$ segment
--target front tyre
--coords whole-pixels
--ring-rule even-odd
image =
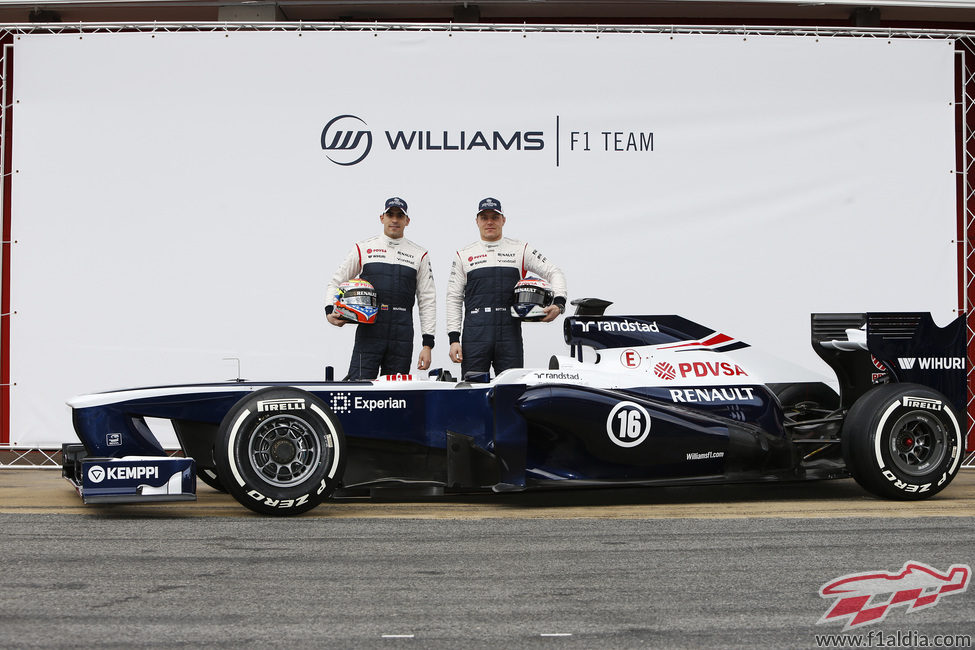
[[[844,422],[841,435],[843,455],[848,469],[861,486],[876,495],[893,499],[916,500],[930,497],[944,489],[959,471],[964,449],[964,439],[959,418],[945,397],[937,391],[917,384],[883,384],[870,389],[851,408]]]
[[[345,462],[346,446],[341,424],[328,406],[311,394],[294,388],[267,388],[255,392],[239,401],[224,417],[219,429],[214,454],[218,475],[227,491],[244,506],[258,513],[282,516],[299,514],[314,508],[332,493],[340,481]]]

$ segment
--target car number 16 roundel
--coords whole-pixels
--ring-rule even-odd
[[[634,447],[640,444],[648,437],[651,426],[651,419],[645,408],[638,404],[628,401],[618,403],[609,413],[606,424],[607,433],[611,441],[615,444],[622,447]]]

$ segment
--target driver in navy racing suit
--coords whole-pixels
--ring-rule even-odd
[[[530,272],[548,281],[555,295],[553,304],[546,307],[542,322],[551,322],[564,312],[567,294],[565,276],[557,266],[551,263],[536,249],[525,242],[503,237],[502,231],[505,221],[500,202],[493,198],[486,198],[479,203],[476,220],[481,236],[479,240],[458,251],[453,263],[447,289],[447,326],[450,343],[449,355],[452,361],[461,363],[461,377],[470,372],[488,372],[493,365],[496,375],[510,368],[524,367],[524,359],[521,320],[512,316],[510,309],[514,299],[514,286]]]
[[[432,271],[427,251],[404,237],[403,232],[409,221],[406,202],[397,196],[386,201],[385,210],[380,216],[384,233],[357,243],[336,271],[326,289],[326,317],[329,323],[340,327],[346,323],[333,312],[333,303],[341,283],[357,277],[370,282],[376,290],[380,309],[373,324],[357,325],[355,343],[346,380],[373,380],[380,374],[409,374],[414,339],[413,318],[414,298],[418,304],[422,341],[422,346],[416,367],[421,370],[429,369],[434,341],[436,314],[436,294]]]

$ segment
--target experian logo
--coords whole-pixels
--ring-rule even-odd
[[[369,153],[372,147],[372,133],[368,130],[361,130],[354,120],[367,127],[365,122],[357,116],[345,114],[335,117],[326,124],[321,135],[321,146],[323,150],[340,153],[327,154],[326,156],[331,162],[343,166],[350,166],[361,162]],[[335,125],[341,120],[347,120],[343,124]],[[341,128],[345,124],[345,129]]]

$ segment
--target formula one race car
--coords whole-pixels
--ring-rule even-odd
[[[767,383],[778,363],[745,343],[677,316],[604,316],[607,301],[584,298],[563,328],[572,356],[552,356],[549,369],[512,369],[489,381],[487,375],[454,381],[444,372],[434,381],[395,376],[367,382],[238,382],[144,388],[81,396],[69,401],[80,444],[65,444],[63,472],[87,503],[195,500],[195,476],[261,514],[290,515],[310,510],[340,489],[344,495],[397,489],[437,494],[477,490],[516,491],[537,488],[608,485],[645,486],[854,477],[869,492],[893,499],[923,499],[944,490],[958,471],[964,454],[963,421],[966,403],[965,323],[962,317],[942,329],[925,313],[813,314],[812,345],[837,374],[839,395],[823,383]],[[146,418],[170,419],[185,457],[168,457],[146,423]]]

